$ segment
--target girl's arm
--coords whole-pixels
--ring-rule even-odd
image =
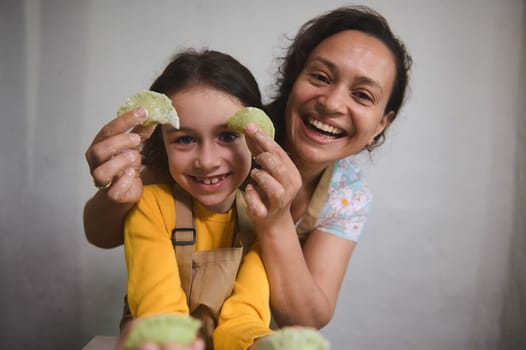
[[[205,350],[205,346],[204,342],[201,338],[197,338],[189,345],[185,346],[173,343],[160,344],[156,344],[152,342],[149,342],[142,344],[132,350],[168,350],[166,349],[175,350]],[[116,350],[124,350],[126,349],[125,345],[128,335],[133,328],[139,325],[143,320],[142,318],[138,318],[131,321],[127,323],[125,327],[122,331],[120,335],[116,346]]]
[[[255,243],[244,258],[235,282],[232,294],[224,303],[218,318],[218,327],[214,330],[213,335],[214,349],[219,350],[245,350],[250,349],[255,340],[259,338],[272,333],[272,331],[269,327],[271,317],[270,313],[269,296],[269,285],[264,266],[260,256],[259,244]]]
[[[128,275],[127,292],[128,304],[133,317],[139,317],[161,313],[174,313],[189,314],[188,307],[185,294],[181,286],[177,262],[171,240],[172,229],[175,225],[175,207],[171,188],[167,186],[147,186],[139,203],[130,212],[125,222],[125,240],[124,248]]]

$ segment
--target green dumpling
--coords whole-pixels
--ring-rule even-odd
[[[270,335],[262,338],[257,341],[257,346],[258,350],[292,350],[290,349],[299,350],[329,350],[329,343],[325,337],[317,330],[312,328],[294,327],[285,327]]]
[[[189,316],[173,314],[164,314],[145,318],[139,321],[130,331],[125,342],[125,349],[132,349],[146,342],[154,343],[159,345],[172,342],[181,345],[190,345],[197,335],[197,332],[201,325],[201,322]]]
[[[148,118],[143,123],[143,125],[147,126],[155,124],[171,124],[177,129],[179,129],[179,118],[174,107],[173,108],[172,101],[164,94],[159,93],[152,91],[146,90],[140,92],[129,98],[124,102],[118,110],[117,115],[120,115],[139,107],[142,107],[147,110]]]
[[[252,123],[256,124],[273,139],[275,135],[275,129],[271,119],[269,117],[264,111],[258,108],[254,107],[245,107],[236,112],[227,122],[228,127],[238,132],[244,133],[247,124]]]

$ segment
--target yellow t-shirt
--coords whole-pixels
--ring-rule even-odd
[[[128,271],[128,302],[133,318],[160,313],[172,312],[185,314],[189,313],[186,297],[180,283],[178,268],[174,250],[171,241],[171,233],[176,221],[176,212],[171,187],[167,185],[150,185],[145,187],[141,199],[130,212],[125,222],[125,254]],[[214,335],[214,345],[216,350],[243,350],[248,348],[256,338],[272,332],[268,327],[270,322],[269,285],[259,253],[258,245],[256,243],[244,258],[234,286],[233,294],[225,303],[219,315],[219,326]],[[209,211],[194,200],[193,210],[196,234],[196,251],[200,251],[231,247],[235,225],[235,212],[233,208],[226,213],[215,213]]]

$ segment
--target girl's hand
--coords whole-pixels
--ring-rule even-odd
[[[172,343],[166,343],[161,345],[153,343],[144,343],[132,349],[133,350],[205,350],[205,345],[204,340],[200,338],[196,338],[190,345],[183,345]],[[122,331],[117,344],[115,350],[125,350],[124,344],[131,329],[141,322],[141,317],[128,322]]]
[[[291,220],[290,208],[292,201],[296,196],[302,184],[300,173],[292,161],[283,149],[272,139],[254,124],[250,122],[246,129],[246,141],[254,157],[255,161],[260,167],[252,170],[250,174],[253,183],[248,185],[245,192],[248,214],[256,226],[261,225],[279,224],[283,220]]]
[[[168,344],[159,345],[151,343],[146,343],[139,346],[132,350],[205,350],[204,341],[201,339],[196,339],[193,343],[187,346],[180,345],[176,344],[166,343]]]
[[[141,143],[153,133],[155,126],[144,127],[140,124],[147,118],[145,109],[139,108],[115,118],[103,127],[95,137],[85,154],[95,186],[106,193],[109,198],[118,203],[134,203],[138,201],[142,192],[143,185],[140,177],[141,157],[139,148]]]

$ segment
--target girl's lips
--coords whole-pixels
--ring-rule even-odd
[[[312,117],[308,117],[302,120],[306,127],[310,130],[326,138],[337,139],[345,136],[346,132],[342,129],[335,127],[320,120]]]

